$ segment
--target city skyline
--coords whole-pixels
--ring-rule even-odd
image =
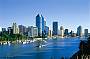
[[[62,27],[67,28],[76,32],[77,27],[81,25],[83,27],[83,31],[85,29],[90,29],[90,14],[89,16],[90,12],[90,3],[89,5],[90,1],[88,0],[67,0],[69,1],[63,0],[51,0],[53,1],[49,0],[41,1],[42,0],[35,1],[37,0],[18,0],[20,1],[16,0],[6,0],[8,1],[4,0],[0,0],[0,27],[7,27],[12,26],[12,23],[15,22],[19,25],[20,24],[27,26],[35,26],[35,16],[38,14],[42,14],[46,20],[47,24],[46,22],[47,26],[51,27],[49,28],[52,29],[52,25],[53,21],[57,21],[59,23],[58,26],[59,26],[58,28],[59,30],[60,26],[64,26]],[[90,30],[89,31],[90,33]]]
[[[16,22],[13,22],[10,26],[7,26],[7,27],[0,27],[0,31],[2,31],[2,28],[6,28],[6,30],[8,30],[7,28],[9,27],[12,27],[13,26],[13,23],[16,23]],[[27,28],[31,26],[37,27],[36,25],[28,25],[28,26],[26,26],[22,24],[17,24],[18,27],[19,27],[19,25],[21,25],[27,27]],[[74,33],[77,33],[77,30],[75,31],[69,28],[64,28],[64,31],[65,29],[68,29],[70,33],[71,31],[74,31]],[[82,33],[84,34],[84,30],[89,28],[82,28]],[[59,27],[62,27],[62,26],[60,26],[58,25],[58,29],[60,31],[60,28]],[[49,28],[51,30],[53,31],[53,27],[51,29]],[[45,25],[47,21],[44,19],[45,20]],[[80,26],[82,25],[78,25],[78,27],[76,29]],[[42,16],[44,18],[42,15],[42,13],[40,17]],[[53,21],[53,22],[57,22],[57,21]],[[39,15],[39,14],[36,14]],[[52,23],[53,26],[53,23]],[[65,27],[63,26],[63,27]],[[37,17],[37,16],[36,16]],[[90,32],[89,33],[90,33]]]

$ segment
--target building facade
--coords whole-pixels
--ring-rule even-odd
[[[45,36],[48,36],[49,32],[49,27],[47,26],[45,26]]]
[[[19,27],[19,33],[23,35],[26,33],[26,27],[22,25],[17,26]]]
[[[65,29],[64,35],[67,36],[68,34],[68,29]]]
[[[62,25],[60,28],[60,36],[63,37],[64,35],[64,29]]]
[[[43,16],[41,15],[40,17],[39,13],[36,17],[36,26],[38,29],[38,35],[41,36],[45,34],[44,29],[45,31],[45,23],[46,23]]]
[[[52,31],[50,29],[49,32],[48,36],[51,37],[52,37]]]
[[[88,37],[88,29],[84,29],[84,36],[87,37]]]
[[[33,37],[33,26],[30,26],[29,28],[28,35],[29,37]]]
[[[53,35],[58,35],[58,22],[53,22]]]
[[[8,30],[8,34],[13,34],[13,30],[12,27],[8,27],[7,30]]]
[[[37,37],[38,35],[38,28],[37,27],[33,27],[33,37]]]
[[[77,36],[80,36],[81,38],[82,34],[82,26],[79,26],[77,29]]]
[[[28,36],[31,37],[37,37],[38,35],[38,28],[36,27],[31,26],[29,27]]]
[[[12,30],[13,28],[13,34],[19,34],[19,29],[16,23],[13,23]]]
[[[2,28],[2,33],[6,32],[6,28]]]

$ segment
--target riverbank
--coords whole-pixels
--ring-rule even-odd
[[[34,42],[36,40],[18,40],[14,41],[0,41],[0,45],[6,45],[17,44],[26,44]]]
[[[26,44],[34,42],[38,40],[43,41],[41,40],[46,40],[48,38],[33,38],[33,39],[21,40],[9,41],[0,41],[0,45],[4,45],[17,44]]]
[[[81,41],[79,47],[79,51],[72,56],[71,59],[90,59],[90,36],[87,40]]]

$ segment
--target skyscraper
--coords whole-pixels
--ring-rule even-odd
[[[60,34],[62,38],[64,35],[64,30],[63,26],[60,27],[60,32],[62,34]]]
[[[58,35],[58,22],[53,22],[53,35]]]
[[[36,17],[36,26],[38,29],[38,35],[41,36],[44,34],[45,27],[45,23],[46,23],[43,16],[41,15],[40,17],[39,13]]]
[[[87,37],[88,37],[88,29],[84,29],[84,36]]]
[[[19,29],[16,23],[13,23],[12,30],[13,28],[13,34],[19,34]]]
[[[45,21],[43,16],[41,14],[41,18],[42,30],[42,35],[45,35],[45,29],[46,21]]]
[[[8,27],[7,30],[8,28],[8,34],[13,34],[13,30],[12,27]]]
[[[67,30],[66,28],[64,33],[66,37],[68,34],[68,29]]]
[[[41,26],[42,28],[41,23],[41,18],[39,14],[36,16],[36,25],[38,28],[38,34],[40,37],[42,33],[41,28],[42,30]]]
[[[29,28],[28,35],[29,37],[33,37],[33,26],[30,26]]]
[[[30,37],[34,37],[38,36],[38,28],[36,27],[31,26],[29,27],[28,36]]]
[[[45,35],[48,36],[49,32],[49,27],[47,26],[45,26]]]
[[[23,35],[26,33],[26,27],[22,25],[17,26],[19,27],[19,33]]]
[[[49,30],[49,37],[52,37],[52,32],[53,31]]]
[[[2,28],[2,32],[6,32],[6,28]]]
[[[79,26],[77,29],[77,36],[80,36],[81,38],[82,34],[82,26]]]
[[[36,37],[38,36],[38,28],[37,27],[33,27],[33,36]]]
[[[74,31],[71,30],[70,32],[70,36],[72,36],[73,38]]]

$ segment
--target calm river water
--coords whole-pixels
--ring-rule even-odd
[[[41,48],[35,47],[35,43],[23,44],[11,44],[10,46],[8,45],[0,45],[0,59],[61,59],[61,57],[64,57],[65,59],[69,59],[72,55],[78,51],[79,50],[78,46],[79,48],[80,38],[64,38],[62,39],[59,38],[55,39],[49,39],[48,38],[47,43],[44,44],[46,45]]]

